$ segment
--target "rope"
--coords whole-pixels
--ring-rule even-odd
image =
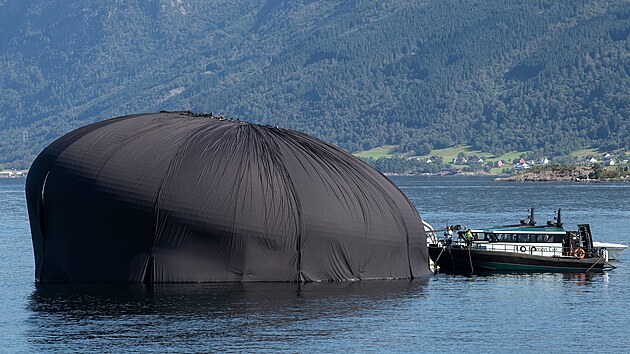
[[[440,253],[436,259],[435,263],[434,261],[435,270],[434,268],[434,272],[436,275],[438,270],[438,266],[437,264],[442,254],[446,248],[444,245]]]
[[[617,267],[606,261],[605,263],[604,261],[604,267],[609,267],[608,271],[609,270],[612,269],[616,269]],[[588,273],[599,261],[605,257],[603,254],[592,266],[587,269],[586,273]]]
[[[600,260],[604,258],[604,256],[601,256],[597,261],[593,263],[593,265],[586,270],[586,273],[588,273]]]
[[[608,262],[605,262],[605,267],[606,265],[609,269],[608,270],[614,269],[618,268],[617,267]]]
[[[471,248],[469,248],[473,246],[470,246],[468,249],[469,260],[470,262],[471,272],[471,276],[474,272],[474,271],[471,255]]]

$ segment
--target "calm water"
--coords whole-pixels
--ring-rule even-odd
[[[581,275],[561,274],[507,275],[475,277],[439,275],[423,280],[294,285],[290,284],[203,284],[144,286],[35,286],[34,266],[22,180],[0,180],[0,348],[2,352],[66,351],[73,352],[185,351],[314,352],[513,352],[628,352],[630,348],[630,252],[616,263],[619,268],[606,274]],[[590,222],[596,240],[626,241],[630,239],[630,184],[494,184],[487,178],[457,178],[395,177],[395,181],[414,203],[425,219],[436,226],[452,223],[479,226],[510,223],[526,217],[528,208],[535,205],[539,223],[552,218],[554,208],[563,207],[565,225],[574,228],[578,222]]]

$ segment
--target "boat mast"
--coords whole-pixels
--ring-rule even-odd
[[[562,227],[563,225],[561,218],[561,208],[558,208],[557,213],[556,222],[556,226],[558,227]]]

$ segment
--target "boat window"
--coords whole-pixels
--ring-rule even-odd
[[[556,235],[542,234],[538,234],[536,235],[531,235],[531,241],[529,242],[536,243],[544,243],[561,242],[562,240],[562,235]]]
[[[530,242],[530,235],[524,234],[488,234],[487,237],[490,237],[491,240],[501,242]]]
[[[563,235],[536,234],[496,234],[486,233],[484,238],[492,242],[502,242],[537,243],[544,243],[548,242],[551,243],[553,242],[558,243],[562,242]],[[480,237],[476,239],[481,239],[481,235],[477,235]]]
[[[496,235],[489,233],[484,233],[484,240],[491,241],[489,242],[494,242],[498,241]]]
[[[521,242],[530,243],[535,242],[535,235],[525,234],[521,234],[519,238],[520,243]]]

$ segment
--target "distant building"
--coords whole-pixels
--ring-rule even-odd
[[[452,163],[455,164],[466,164],[468,161],[465,157],[461,156],[463,157],[459,157],[453,158]]]
[[[593,157],[591,157],[588,161],[588,163],[593,164],[598,162],[598,160]]]
[[[540,164],[545,165],[549,163],[549,161],[546,157],[540,160]]]
[[[502,167],[504,165],[503,161],[499,160],[497,162],[496,160],[493,164],[494,167]]]
[[[14,176],[14,172],[10,171],[0,171],[0,178],[13,178]]]
[[[523,170],[528,169],[532,166],[526,162],[520,163],[521,162],[514,164],[514,168],[517,170]]]

